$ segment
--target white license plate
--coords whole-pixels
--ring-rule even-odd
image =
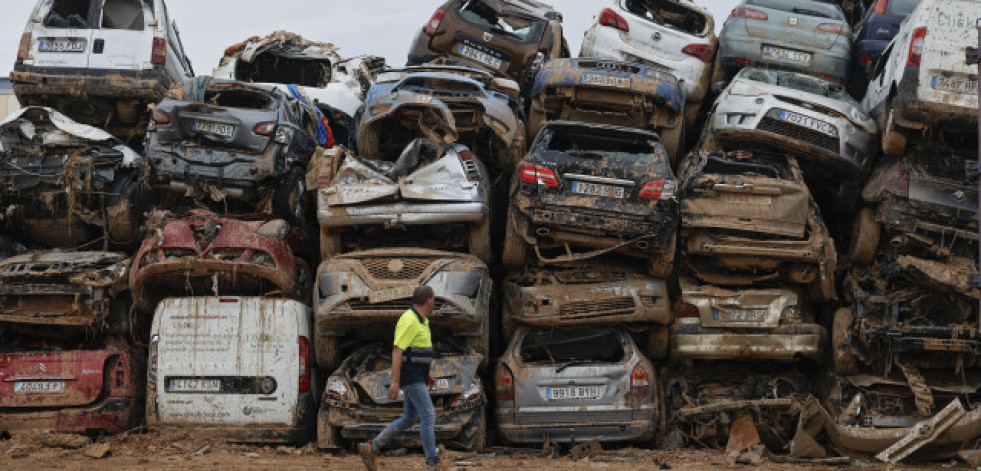
[[[598,196],[616,198],[625,198],[625,191],[624,187],[583,182],[572,182],[572,192],[574,193],[594,196]]]
[[[192,122],[192,130],[200,132],[205,132],[218,135],[224,137],[229,138],[233,136],[235,128],[235,126],[215,122],[205,121],[198,121],[196,120]]]
[[[780,120],[817,131],[836,138],[838,135],[837,129],[831,124],[803,115],[787,111],[780,111],[778,116]]]
[[[714,312],[716,320],[723,322],[762,322],[765,318],[767,311],[763,309],[715,309]]]
[[[65,387],[65,381],[20,381],[14,383],[14,394],[50,394],[59,393],[63,391]]]
[[[978,82],[967,80],[964,78],[933,76],[931,82],[931,87],[936,90],[957,93],[963,93],[978,94]]]
[[[575,386],[570,387],[546,388],[546,396],[547,400],[555,401],[562,400],[591,399],[597,399],[600,395],[600,388],[597,386]]]
[[[499,69],[503,63],[502,60],[496,58],[488,54],[475,49],[462,43],[459,47],[458,51],[460,55],[477,61],[494,69]]]
[[[369,292],[369,303],[377,303],[400,299],[411,298],[415,287],[409,286],[397,286],[399,287],[387,288]],[[408,309],[408,304],[405,308]]]
[[[437,378],[435,382],[435,389],[440,390],[448,390],[450,387],[449,379],[445,378]]]
[[[590,85],[594,85],[621,88],[630,88],[630,78],[604,75],[588,74],[584,78],[583,83]]]
[[[762,57],[766,58],[791,61],[805,65],[809,65],[811,61],[812,56],[810,53],[797,51],[771,46],[762,46]]]
[[[215,393],[220,391],[221,385],[221,381],[218,379],[171,379],[167,388],[168,391],[173,392],[194,392]]]
[[[38,52],[78,53],[85,52],[85,42],[81,40],[57,39],[45,40],[43,39],[39,41]]]

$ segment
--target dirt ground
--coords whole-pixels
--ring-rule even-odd
[[[151,433],[129,434],[92,443],[81,437],[51,434],[18,435],[0,442],[0,470],[31,469],[85,470],[96,469],[103,471],[130,469],[153,470],[178,469],[244,470],[265,470],[322,469],[355,470],[364,469],[357,454],[328,454],[320,452],[311,444],[304,447],[263,447],[222,443],[218,440],[178,434]],[[955,460],[890,467],[868,458],[852,458],[849,464],[829,465],[778,464],[767,461],[755,466],[727,463],[724,451],[708,450],[655,451],[632,448],[623,448],[601,451],[587,458],[574,460],[567,454],[559,456],[546,456],[539,450],[492,447],[483,455],[451,451],[444,454],[457,470],[498,469],[548,470],[560,468],[564,471],[601,469],[612,471],[645,470],[702,471],[706,469],[770,471],[783,470],[887,470],[970,469],[967,464]],[[380,470],[407,470],[423,469],[423,458],[419,451],[396,450],[383,456]]]

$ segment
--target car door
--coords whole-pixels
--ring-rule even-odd
[[[84,69],[88,67],[90,51],[92,50],[92,17],[96,9],[66,2],[53,1],[40,3],[29,20],[28,29],[32,34],[31,57],[24,60],[25,65],[37,67],[51,67]]]
[[[97,29],[93,30],[91,52],[88,66],[92,69],[113,70],[139,70],[152,68],[153,31],[149,24],[156,19],[152,5],[144,0],[102,0],[102,6],[96,18],[98,18]]]

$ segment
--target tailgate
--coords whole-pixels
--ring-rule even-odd
[[[712,228],[738,230],[800,238],[804,237],[807,224],[807,216],[811,212],[809,195],[804,189],[802,184],[769,178],[719,179],[704,175],[692,183],[693,195],[682,199],[681,203],[683,220],[686,227]]]
[[[799,305],[797,292],[785,289],[748,289],[733,291],[708,285],[698,285],[689,280],[682,280],[683,302],[693,305],[698,309],[702,327],[718,327],[734,329],[743,328],[774,328],[779,326],[781,318],[785,310],[797,310]]]
[[[115,357],[114,353],[108,349],[92,350],[30,351],[0,354],[0,371],[3,379],[0,383],[0,408],[34,408],[83,406],[93,403],[102,396],[104,383],[104,370],[110,369],[106,362]]]
[[[205,147],[234,148],[257,154],[264,150],[270,141],[269,137],[255,134],[252,129],[259,123],[279,121],[276,111],[241,109],[212,106],[201,103],[187,103],[173,106],[170,112],[174,132],[158,132],[161,141],[181,142],[190,139],[199,138]],[[212,162],[217,165],[223,162]],[[220,156],[216,153],[213,157]]]

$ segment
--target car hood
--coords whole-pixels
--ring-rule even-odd
[[[126,167],[138,167],[143,165],[143,159],[139,154],[105,131],[76,122],[52,108],[42,107],[27,107],[14,112],[0,123],[0,153],[6,153],[18,147],[27,145],[25,141],[30,141],[30,147],[77,147],[98,145],[113,148],[122,154],[121,166]]]
[[[726,90],[732,91],[735,86],[751,87],[758,90],[760,95],[770,95],[781,101],[786,101],[796,104],[805,103],[801,106],[813,109],[815,113],[836,115],[847,120],[853,124],[861,128],[864,132],[873,133],[877,132],[876,124],[866,115],[860,104],[853,104],[840,100],[800,90],[737,77],[732,82]],[[856,114],[862,119],[855,119]]]

